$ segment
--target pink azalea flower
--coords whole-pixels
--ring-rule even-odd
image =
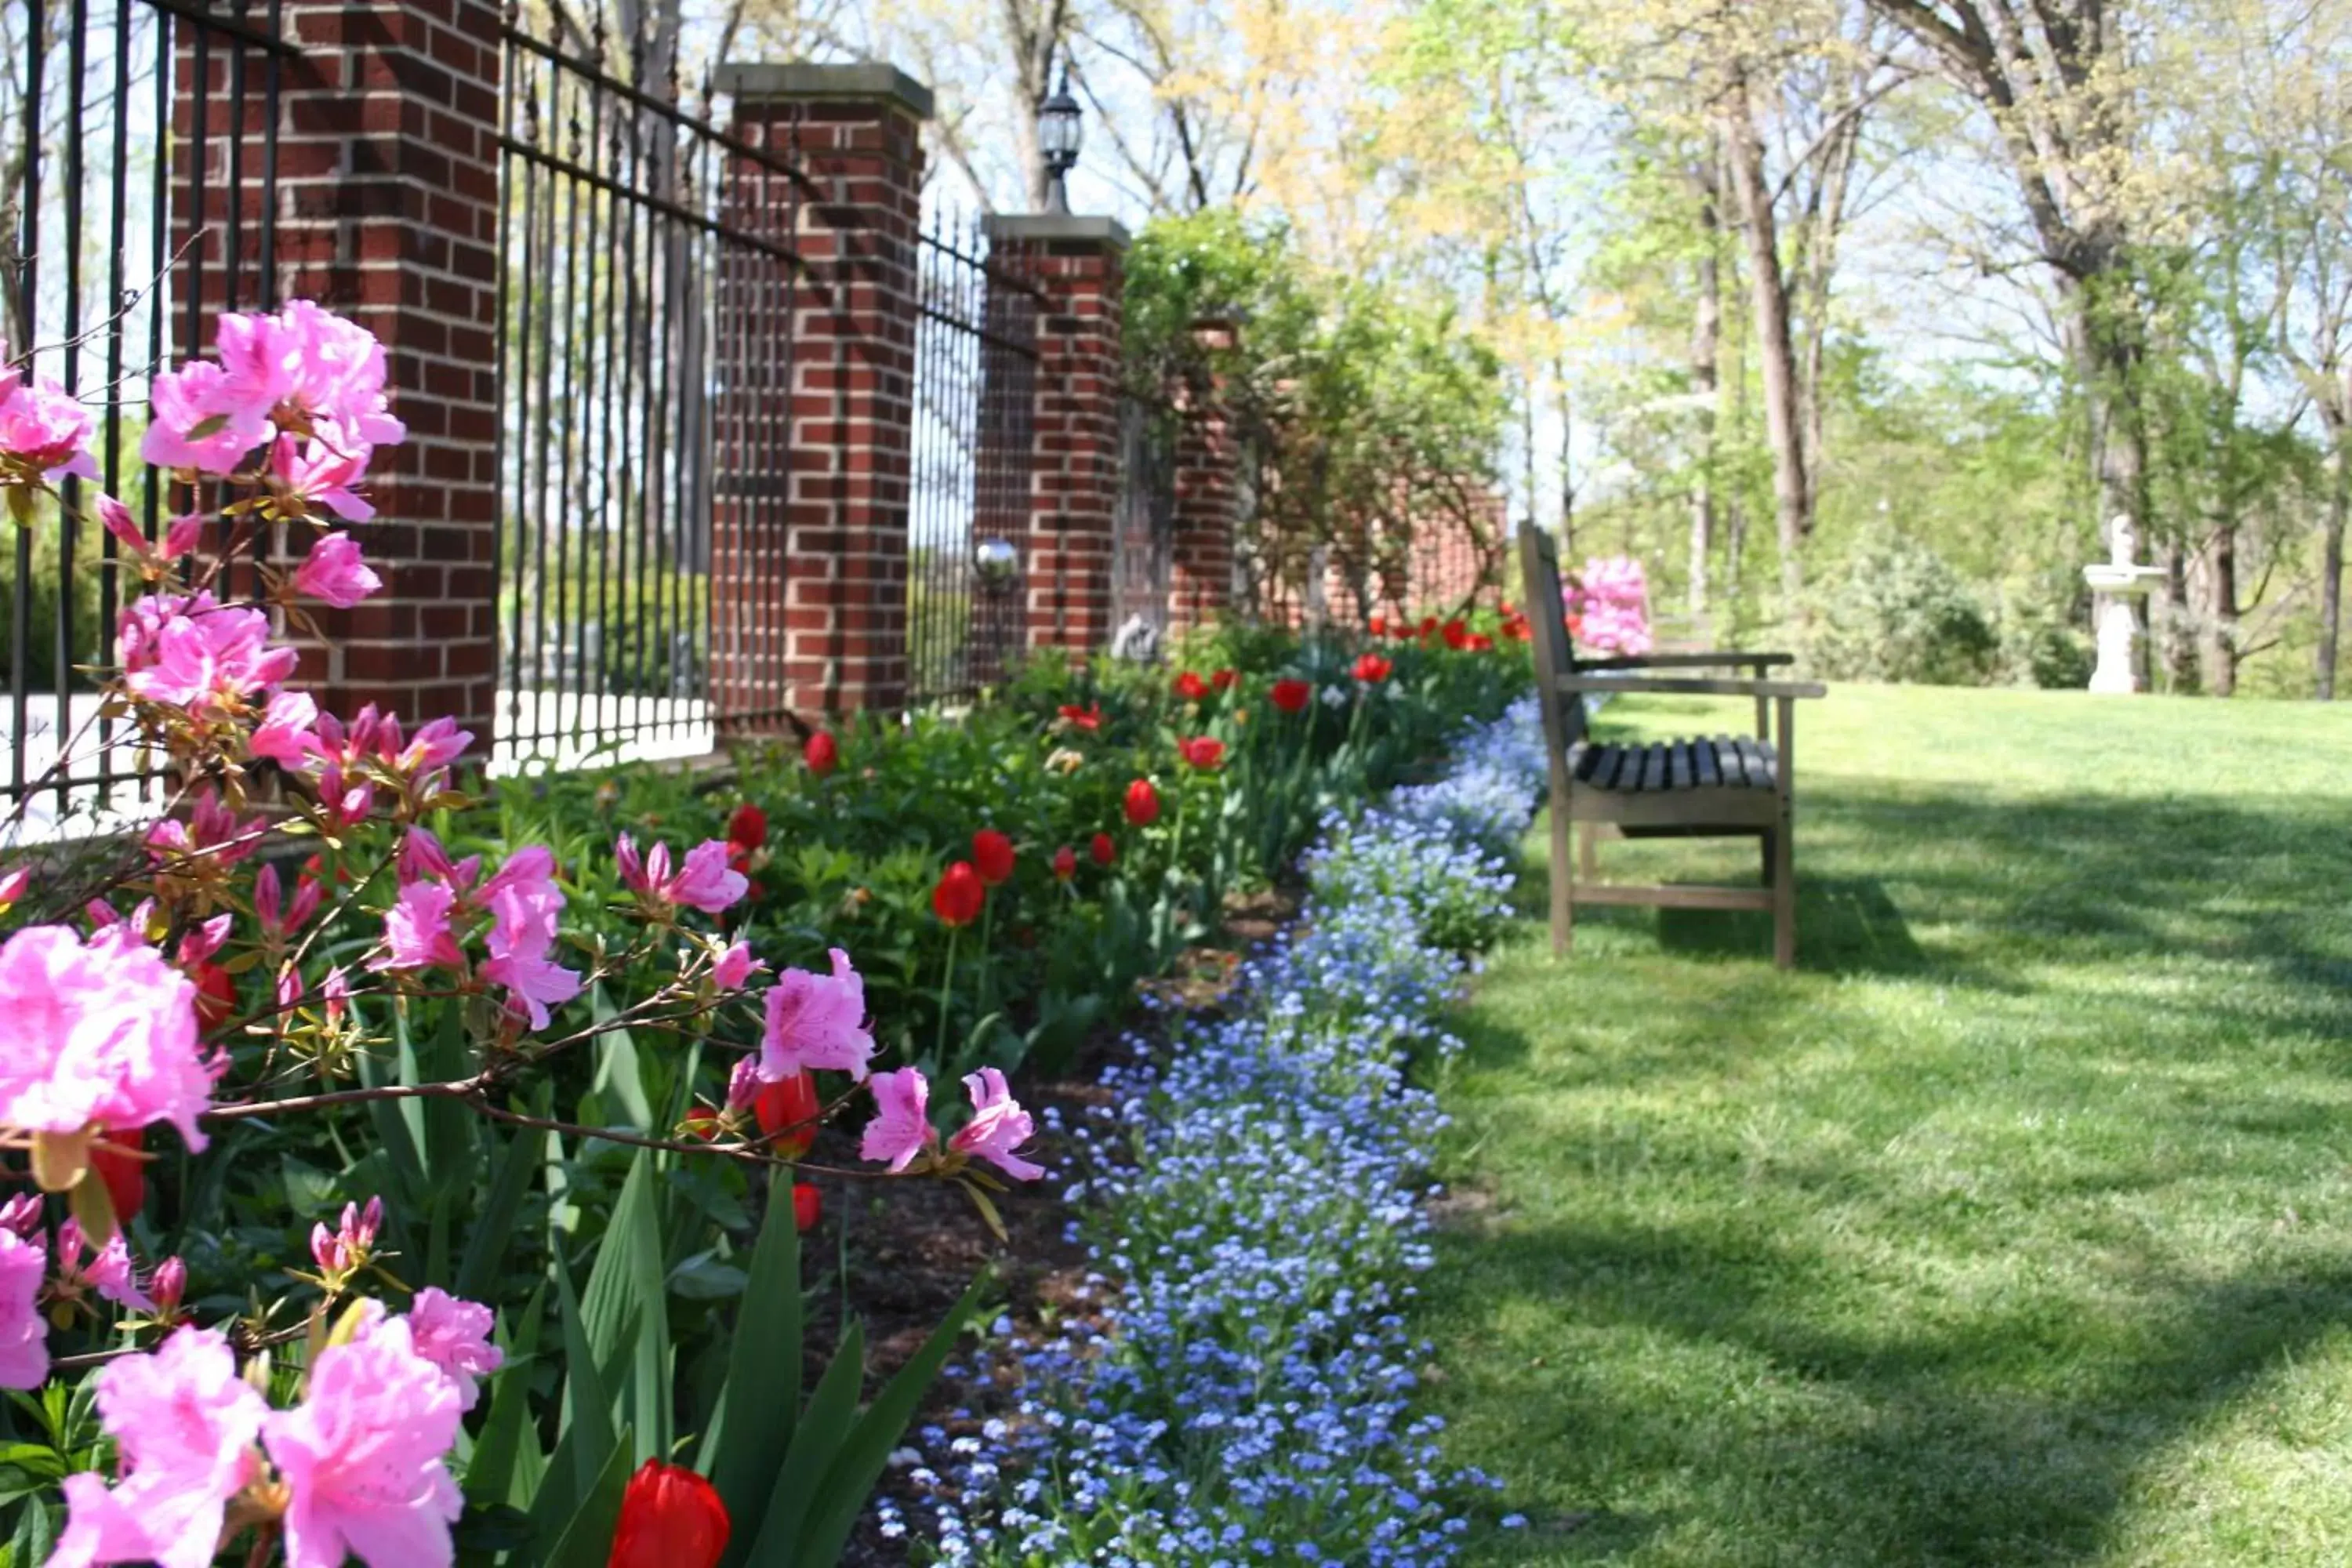
[[[163,468],[190,468],[220,476],[233,473],[247,455],[272,437],[267,403],[257,406],[240,397],[228,374],[218,364],[198,361],[156,375],[151,388],[152,416],[140,449],[142,459]]]
[[[405,746],[389,759],[396,771],[412,777],[450,765],[464,754],[474,738],[473,732],[459,729],[454,720],[443,716],[422,726]]]
[[[462,1513],[462,1499],[444,1463],[459,1428],[462,1397],[450,1377],[415,1349],[410,1323],[395,1317],[358,1339],[322,1349],[310,1372],[307,1397],[299,1407],[267,1416],[262,1439],[290,1495],[282,1523],[286,1568],[340,1568],[349,1555],[373,1568],[446,1568],[454,1559],[449,1525]]]
[[[21,1239],[38,1240],[43,1231],[43,1200],[37,1193],[21,1193],[0,1203],[0,1228],[12,1232]]]
[[[330,1232],[322,1223],[314,1224],[310,1247],[314,1259],[322,1271],[335,1275],[344,1274],[364,1264],[372,1255],[383,1218],[382,1196],[372,1196],[363,1209],[355,1204],[347,1202],[341,1213],[337,1229]]]
[[[937,1137],[927,1117],[928,1084],[919,1068],[910,1068],[873,1075],[868,1084],[877,1103],[877,1113],[861,1135],[860,1154],[865,1159],[887,1163],[890,1173],[898,1173]]]
[[[752,973],[766,971],[766,963],[753,958],[746,942],[738,942],[727,948],[715,962],[712,973],[713,980],[721,988],[730,990],[739,989],[746,984]]]
[[[365,330],[306,300],[294,300],[275,315],[235,314],[224,317],[217,331],[217,349],[236,396],[291,426],[327,421],[349,426],[363,442],[392,446],[404,439],[404,426],[389,413],[384,394],[385,358],[380,342]]]
[[[47,1269],[47,1253],[38,1239],[28,1239],[13,1226],[0,1226],[0,1388],[27,1390],[39,1387],[47,1379],[50,1362],[46,1346],[47,1325],[36,1303]]]
[[[950,1150],[985,1159],[1016,1180],[1030,1181],[1045,1174],[1043,1168],[1020,1157],[1013,1152],[1034,1133],[1032,1117],[1010,1096],[1002,1071],[991,1066],[962,1079],[974,1106],[973,1119],[950,1139]]]
[[[329,531],[319,538],[291,579],[295,591],[346,610],[382,589],[382,578],[365,563],[360,546],[346,534]]]
[[[280,877],[274,866],[265,864],[256,875],[253,898],[257,920],[265,931],[280,936],[289,935],[307,925],[319,908],[324,895],[321,884],[306,871],[299,875],[290,901],[283,898]]]
[[[150,595],[124,609],[119,624],[118,654],[130,689],[149,700],[193,708],[211,701],[245,700],[271,690],[292,672],[299,657],[293,648],[269,647],[271,628],[267,613],[250,608],[221,606],[207,591],[183,597]]]
[[[55,382],[31,383],[18,380],[0,398],[0,456],[9,459],[8,468],[52,480],[69,474],[95,481],[99,475],[95,460],[86,447],[93,424],[91,414]]]
[[[372,453],[370,447],[329,426],[321,426],[322,433],[303,443],[289,436],[280,436],[271,452],[270,475],[279,497],[305,504],[316,502],[347,521],[364,522],[373,518],[374,508],[350,489],[364,476]]]
[[[101,496],[95,505],[102,524],[136,563],[160,568],[191,552],[200,542],[205,518],[200,514],[189,514],[171,521],[161,543],[151,542],[127,507],[114,498]]]
[[[68,1476],[64,1484],[70,1514],[48,1568],[153,1562],[164,1568],[204,1568],[212,1562],[228,1501],[253,1479],[258,1467],[252,1447],[269,1415],[266,1399],[239,1376],[228,1340],[217,1331],[183,1326],[153,1353],[121,1356],[97,1373],[94,1382],[101,1425],[117,1440],[119,1481],[110,1489],[93,1471]]]
[[[397,874],[404,884],[425,876],[449,884],[462,894],[471,889],[478,875],[481,858],[478,854],[453,863],[436,835],[422,826],[411,826],[404,839],[397,861]]]
[[[729,846],[721,840],[709,840],[688,851],[680,868],[662,891],[672,901],[715,916],[741,900],[749,889],[748,878],[728,868]]]
[[[0,878],[0,910],[19,902],[29,887],[32,872],[30,867],[21,867]]]
[[[233,931],[233,914],[225,912],[199,924],[184,936],[177,953],[177,961],[183,968],[193,971],[218,952]]]
[[[103,933],[86,943],[66,926],[41,926],[18,931],[0,949],[0,1126],[28,1132],[125,1131],[168,1120],[194,1151],[206,1146],[198,1118],[209,1101],[213,1080],[202,1053],[193,984],[160,955],[138,942]]]
[[[871,1035],[864,1028],[865,1008],[862,981],[844,950],[830,951],[832,973],[828,976],[795,969],[785,969],[765,996],[765,1025],[760,1057],[761,1077],[769,1082],[789,1078],[809,1068],[847,1071],[855,1080],[865,1079],[875,1047]]]
[[[557,936],[559,914],[567,900],[552,881],[554,864],[551,851],[539,845],[516,852],[484,886],[481,897],[493,917],[488,943],[491,958],[481,969],[485,978],[508,988],[527,1015],[533,1028],[545,1028],[550,1017],[548,1008],[572,1000],[583,988],[579,973],[551,963],[547,956]]]
[[[458,1390],[461,1410],[472,1410],[479,1397],[479,1381],[503,1365],[503,1352],[489,1341],[495,1317],[488,1307],[449,1295],[432,1286],[418,1291],[406,1315],[416,1354],[438,1368]]]
[[[384,953],[369,961],[368,968],[379,971],[433,967],[463,968],[466,959],[450,928],[449,914],[457,898],[452,889],[441,882],[419,879],[404,886],[394,907],[384,914]]]
[[[260,724],[248,738],[247,748],[250,756],[276,761],[288,769],[303,768],[319,744],[313,728],[320,717],[314,700],[307,694],[282,690],[271,695]]]

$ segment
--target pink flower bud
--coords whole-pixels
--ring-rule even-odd
[[[292,579],[295,591],[341,609],[349,609],[383,587],[382,578],[366,565],[360,546],[346,534],[331,532],[320,536]]]
[[[155,1304],[156,1315],[165,1319],[175,1318],[185,1291],[186,1282],[186,1268],[182,1258],[174,1255],[158,1265],[150,1282],[149,1293]]]
[[[731,1111],[740,1111],[751,1107],[757,1098],[761,1089],[756,1057],[747,1056],[739,1059],[730,1074],[727,1095],[727,1108]]]
[[[37,1194],[26,1193],[14,1195],[0,1204],[0,1227],[28,1239],[37,1236],[41,1227],[43,1204]]]
[[[0,877],[0,910],[21,900],[28,886],[32,875],[30,867],[23,867]]]

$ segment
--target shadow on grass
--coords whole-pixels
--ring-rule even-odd
[[[1546,1400],[1558,1419],[1528,1439],[1569,1447],[1621,1445],[1656,1455],[1683,1449],[1694,1424],[1706,1424],[1706,1463],[1754,1477],[1738,1519],[1713,1521],[1774,1542],[1773,1562],[1894,1568],[2074,1563],[2097,1555],[2142,1464],[2352,1315],[2352,1264],[2324,1265],[2211,1282],[2183,1281],[2157,1297],[2162,1308],[2134,1327],[2128,1354],[2085,1344],[2073,1318],[2047,1302],[1980,1314],[1944,1328],[1879,1320],[1883,1336],[1840,1332],[1824,1325],[1808,1283],[1835,1269],[1783,1241],[1716,1237],[1669,1227],[1607,1231],[1563,1224],[1513,1230],[1477,1241],[1479,1290],[1501,1301],[1524,1300],[1584,1328],[1635,1329],[1675,1344],[1737,1350],[1800,1415],[1759,1416],[1730,1396],[1710,1410],[1588,1375]],[[1595,1510],[1553,1538],[1524,1540],[1548,1560],[1609,1561],[1680,1521]],[[2056,1387],[2036,1387],[2025,1371],[2061,1367]]]

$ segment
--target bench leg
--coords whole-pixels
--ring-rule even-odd
[[[1599,878],[1597,858],[1598,825],[1590,823],[1582,825],[1580,836],[1580,874],[1583,880],[1597,881]]]
[[[1573,830],[1568,801],[1564,793],[1554,793],[1550,813],[1550,931],[1554,957],[1566,956],[1572,944],[1573,908],[1571,894],[1573,876],[1571,838]]]
[[[1796,906],[1793,868],[1793,833],[1785,818],[1780,828],[1767,837],[1770,859],[1768,879],[1773,892],[1774,933],[1774,960],[1777,967],[1785,970],[1794,966],[1796,927]]]
[[[1764,829],[1759,836],[1759,857],[1761,884],[1768,889],[1774,886],[1776,871],[1775,861],[1776,851],[1775,847],[1776,833],[1771,829]]]

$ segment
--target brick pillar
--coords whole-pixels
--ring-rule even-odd
[[[1079,656],[1107,647],[1113,630],[1114,540],[1121,482],[1121,373],[1125,229],[1109,218],[1060,214],[994,216],[988,225],[992,252],[1034,282],[1038,291],[1036,384],[1027,499],[1024,643],[1028,648],[1064,647]]]
[[[286,0],[282,28],[302,53],[282,62],[276,226],[277,299],[310,298],[370,329],[384,344],[394,408],[408,427],[405,444],[377,450],[366,485],[379,519],[353,531],[386,586],[352,612],[320,612],[325,650],[311,650],[305,674],[322,707],[343,714],[372,701],[415,721],[448,715],[474,729],[486,752],[494,710],[499,415],[496,360],[499,219],[499,7],[484,0]],[[258,260],[262,169],[257,67],[248,67],[247,124],[237,129],[241,191],[229,190],[230,126],[220,45],[208,47],[200,100],[193,29],[182,26],[176,44],[175,142],[186,148],[199,100],[208,133],[205,159],[175,168],[174,244],[197,239],[176,286],[183,321],[192,289],[206,318],[195,338],[208,350],[214,314],[226,304],[256,309],[261,290],[249,272],[232,300],[227,281]],[[230,203],[238,213],[234,259],[226,255]]]
[[[1171,632],[1211,624],[1231,608],[1234,589],[1234,538],[1240,506],[1239,449],[1219,380],[1206,374],[1181,388],[1175,459],[1175,507],[1169,623]],[[1193,325],[1194,342],[1208,351],[1232,348],[1238,328],[1225,321],[1205,320]]]
[[[912,431],[921,128],[932,108],[929,90],[887,65],[732,64],[721,67],[716,85],[735,98],[735,133],[780,158],[796,159],[807,180],[799,199],[798,251],[806,266],[793,302],[789,343],[728,335],[720,350],[722,386],[751,384],[732,359],[790,361],[792,380],[781,405],[790,424],[779,453],[772,443],[748,442],[720,489],[782,490],[782,523],[749,527],[743,508],[719,508],[713,552],[722,567],[713,594],[736,595],[720,622],[739,632],[727,678],[733,684],[776,685],[797,713],[899,708],[907,696],[908,522]]]

